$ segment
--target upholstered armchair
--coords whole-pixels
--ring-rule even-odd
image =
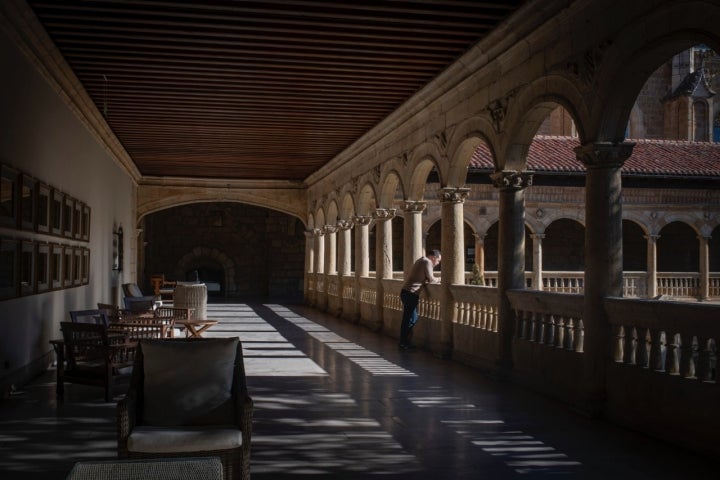
[[[118,453],[120,458],[136,459],[199,456],[217,456],[222,460],[225,480],[249,480],[249,469],[253,403],[247,392],[241,342],[234,338],[142,340],[136,356],[132,379],[126,398],[118,403]]]

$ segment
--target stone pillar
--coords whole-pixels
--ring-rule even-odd
[[[498,305],[498,324],[499,338],[497,366],[499,375],[504,376],[513,367],[512,350],[512,345],[515,328],[515,315],[511,308],[507,291],[513,289],[525,289],[525,201],[524,190],[532,184],[532,174],[527,172],[509,171],[498,171],[491,175],[494,185],[499,191],[498,256],[498,276],[497,285],[499,298]]]
[[[433,340],[430,347],[442,357],[450,357],[453,347],[453,326],[456,319],[457,311],[450,288],[454,284],[464,285],[464,240],[463,203],[469,193],[469,188],[446,187],[439,190],[438,197],[441,204],[441,252],[442,256],[441,271],[441,287],[440,309],[441,327],[439,343]]]
[[[336,265],[337,265],[337,225],[326,225],[323,227],[325,250],[325,266],[324,273],[325,297],[326,299],[324,309],[326,312],[333,313],[337,310],[337,297],[334,299],[331,298],[331,288],[337,288],[338,284],[337,271]]]
[[[338,237],[338,271],[337,269],[339,287],[340,289],[339,294],[340,298],[339,309],[336,314],[344,317],[348,316],[346,310],[346,302],[344,295],[345,286],[350,282],[354,282],[354,278],[350,278],[351,268],[351,230],[353,223],[349,220],[339,220],[337,223]],[[351,318],[355,314],[351,312]]]
[[[322,228],[317,228],[314,230],[315,238],[315,272],[316,292],[315,307],[324,311],[327,306],[327,286],[325,280],[325,251],[324,232]]]
[[[370,216],[354,216],[353,220],[355,227],[355,315],[354,319],[357,323],[361,318],[361,287],[360,278],[367,278],[369,275],[369,225],[372,219]]]
[[[660,237],[659,235],[647,235],[645,237],[647,241],[647,264],[646,268],[647,276],[646,283],[647,281],[647,291],[646,296],[649,298],[653,298],[658,295],[657,290],[657,242]]]
[[[621,169],[624,162],[632,153],[634,142],[615,143],[597,142],[583,145],[575,149],[577,158],[587,167],[586,184],[585,282],[583,323],[584,327],[584,393],[586,397],[580,407],[589,415],[600,415],[604,406],[607,365],[610,361],[611,329],[604,307],[604,298],[611,296],[622,296],[623,288],[622,247],[622,194]]]
[[[485,268],[485,263],[484,240],[487,234],[474,234],[475,242],[475,264],[477,265],[478,271],[481,277],[484,278]]]
[[[422,229],[422,214],[427,206],[426,202],[418,201],[407,201],[402,204],[402,209],[404,221],[404,232],[403,246],[404,250],[403,263],[403,267],[404,277],[407,277],[412,266],[416,260],[424,255]]]
[[[533,234],[531,236],[533,240],[533,260],[532,283],[533,287],[537,290],[543,291],[543,281],[542,246],[542,241],[546,236],[543,234]]]
[[[376,222],[375,228],[376,242],[376,247],[375,251],[376,255],[376,319],[368,326],[378,331],[382,329],[384,322],[384,287],[383,280],[392,278],[393,273],[392,266],[392,220],[396,214],[396,209],[376,209],[373,214],[373,218]]]
[[[309,229],[310,230],[305,230],[304,234],[306,239],[305,252],[305,265],[304,292],[305,302],[313,306],[315,302],[315,294],[314,285],[312,291],[309,290],[310,277],[314,277],[314,257],[315,239],[313,230]]]
[[[709,287],[710,283],[709,274],[709,242],[712,237],[700,235],[698,236],[699,244],[699,273],[700,277],[699,292],[698,300],[703,300],[709,300]]]

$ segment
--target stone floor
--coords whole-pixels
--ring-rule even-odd
[[[433,356],[424,351],[399,351],[395,341],[305,307],[270,304],[210,304],[208,316],[222,321],[206,336],[240,336],[243,342],[249,389],[255,403],[251,473],[254,479],[363,479],[367,478],[428,480],[453,479],[652,479],[717,478],[719,463],[673,446],[612,425],[573,414],[562,405],[515,386],[490,380],[472,369]],[[54,371],[50,371],[0,403],[0,480],[63,479],[76,461],[115,458],[115,403],[103,403],[101,389],[76,385],[67,386],[65,403],[59,406],[54,395]]]

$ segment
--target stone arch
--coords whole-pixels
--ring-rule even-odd
[[[351,219],[355,213],[355,205],[351,194],[348,191],[343,197],[341,205],[339,214],[341,219]]]
[[[380,208],[388,208],[392,207],[398,198],[397,193],[399,186],[401,191],[400,199],[404,198],[404,192],[400,176],[397,171],[391,169],[385,177],[380,187],[380,195],[378,203]]]
[[[489,151],[494,165],[497,165],[496,158],[492,141],[494,137],[491,123],[484,117],[473,117],[463,122],[456,127],[448,143],[448,150],[450,159],[447,177],[448,186],[461,186],[465,184],[467,173],[467,168],[470,164],[476,149],[484,144],[485,148]]]
[[[622,222],[622,232],[623,236],[622,240],[623,250],[623,271],[645,271],[647,268],[647,231],[644,225],[632,219],[624,218]]]
[[[702,1],[670,2],[657,6],[648,6],[642,22],[636,22],[623,25],[611,42],[599,46],[588,53],[596,58],[600,68],[595,68],[590,80],[597,87],[591,100],[591,111],[599,113],[588,124],[588,141],[602,141],[619,142],[623,140],[631,110],[640,91],[650,75],[664,62],[674,54],[698,44],[708,45],[716,51],[720,51],[720,36],[717,26],[720,22],[720,5]]]
[[[326,224],[326,219],[323,207],[319,207],[316,213],[316,223],[315,228],[323,228]]]
[[[377,208],[377,204],[376,199],[377,198],[374,186],[369,182],[361,188],[358,197],[358,207],[357,211],[358,215],[369,215]]]
[[[549,271],[583,271],[585,266],[584,249],[585,226],[577,220],[563,217],[555,220],[547,226],[544,232],[545,236],[543,243],[543,268]]]
[[[235,264],[233,260],[224,253],[214,248],[197,246],[180,258],[173,271],[174,278],[185,278],[186,272],[196,264],[200,259],[210,259],[215,262],[223,268],[224,276],[224,286],[226,295],[232,295],[236,293],[237,288],[234,281],[235,275]]]
[[[337,202],[333,199],[328,202],[327,209],[326,224],[331,225],[336,225],[338,218],[338,209]]]
[[[660,229],[659,236],[657,243],[657,270],[664,272],[697,272],[699,269],[699,260],[700,256],[698,236],[697,230],[694,226],[683,221],[673,221],[666,224]]]
[[[423,200],[427,180],[434,167],[437,171],[440,185],[443,185],[443,179],[441,169],[438,163],[440,156],[440,152],[434,144],[428,143],[424,143],[415,149],[412,154],[411,159],[408,163],[405,178],[410,179],[407,183],[407,189],[404,193],[407,200]]]

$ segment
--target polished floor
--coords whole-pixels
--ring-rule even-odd
[[[562,405],[518,387],[489,379],[476,371],[448,360],[441,360],[424,351],[401,351],[394,340],[305,307],[273,304],[210,304],[208,316],[222,321],[206,336],[239,336],[243,342],[249,390],[255,402],[251,474],[254,479],[364,479],[368,478],[428,480],[459,479],[652,479],[717,478],[720,462],[696,455],[660,441],[603,422],[576,415]],[[103,403],[101,389],[76,385],[66,387],[66,401],[60,406],[54,397],[54,371],[50,371],[0,403],[0,480],[63,479],[76,461],[115,458],[115,403]]]

